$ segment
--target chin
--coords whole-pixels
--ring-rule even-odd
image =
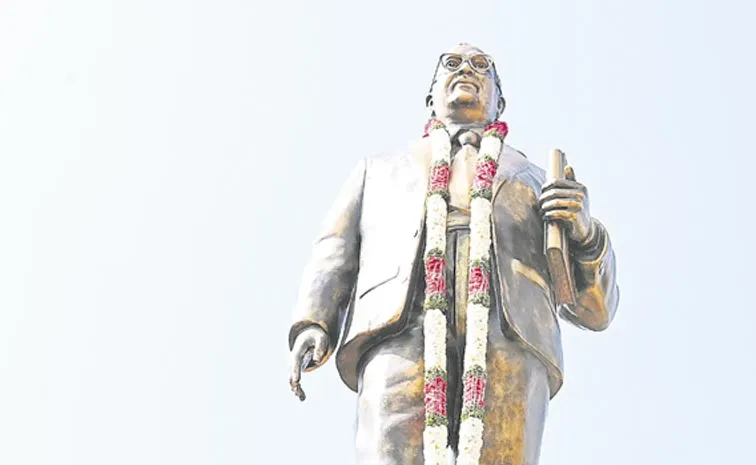
[[[477,99],[464,100],[457,100],[449,102],[449,112],[454,115],[462,119],[470,121],[476,121],[485,118],[486,111]]]
[[[480,104],[480,100],[478,95],[473,93],[463,92],[454,92],[448,99],[450,106],[458,106],[462,107],[479,106]]]
[[[484,112],[483,112],[478,109],[459,108],[449,114],[449,119],[459,124],[486,124],[489,122],[487,117]]]

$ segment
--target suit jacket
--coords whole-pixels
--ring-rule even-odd
[[[361,160],[351,174],[326,217],[303,276],[289,338],[290,348],[299,332],[311,325],[318,325],[328,334],[330,342],[327,354],[318,365],[324,364],[342,340],[337,355],[337,368],[346,385],[356,392],[360,357],[375,343],[400,331],[406,323],[414,287],[421,284],[426,191],[430,161],[430,140],[425,138],[402,150]],[[502,324],[540,358],[548,368],[552,398],[562,385],[563,365],[560,329],[544,251],[544,226],[536,203],[546,176],[544,171],[527,160],[523,154],[505,144],[499,159],[499,168],[494,180],[492,203],[492,254],[494,293],[503,315]],[[562,318],[582,328],[598,331],[605,329],[613,319],[618,304],[619,292],[615,280],[615,259],[607,231],[598,223],[597,236],[591,254],[574,253],[573,264],[579,304],[574,312],[559,310]]]

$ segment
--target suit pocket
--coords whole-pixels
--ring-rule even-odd
[[[521,283],[519,287],[525,292],[535,297],[538,294],[542,294],[545,299],[548,306],[553,314],[556,315],[556,310],[553,303],[552,292],[549,282],[544,276],[533,268],[526,265],[514,258],[511,263],[512,272],[515,279],[522,278]],[[528,291],[528,287],[533,289]]]
[[[517,259],[513,259],[511,263],[512,271],[515,276],[518,275],[522,276],[531,281],[546,292],[550,292],[549,285],[544,277],[534,269],[524,264]]]
[[[391,271],[385,271],[382,273],[376,273],[368,272],[363,276],[359,276],[358,295],[358,299],[361,299],[372,291],[389,282],[397,278],[400,270],[399,266],[397,266]]]

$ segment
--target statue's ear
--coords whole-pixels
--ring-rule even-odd
[[[435,112],[433,108],[433,99],[432,94],[429,93],[426,97],[426,108],[430,113],[430,117],[435,117]]]
[[[503,112],[506,106],[506,102],[504,98],[502,97],[500,97],[498,101],[497,111],[497,115],[500,116]]]

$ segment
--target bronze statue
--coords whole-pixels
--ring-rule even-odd
[[[448,445],[460,464],[537,465],[548,402],[560,389],[564,372],[558,316],[579,327],[597,331],[606,330],[614,316],[620,295],[615,279],[615,258],[606,229],[590,215],[587,191],[568,166],[552,180],[520,152],[503,143],[507,126],[497,121],[506,107],[493,59],[477,48],[463,43],[439,58],[426,103],[432,119],[426,137],[395,153],[360,159],[326,218],[305,272],[290,333],[292,390],[304,400],[300,384],[301,372],[321,367],[335,350],[338,370],[346,385],[358,393],[357,464],[394,465],[444,463]],[[562,305],[555,296],[556,279],[545,254],[545,224],[563,228],[575,305]]]

